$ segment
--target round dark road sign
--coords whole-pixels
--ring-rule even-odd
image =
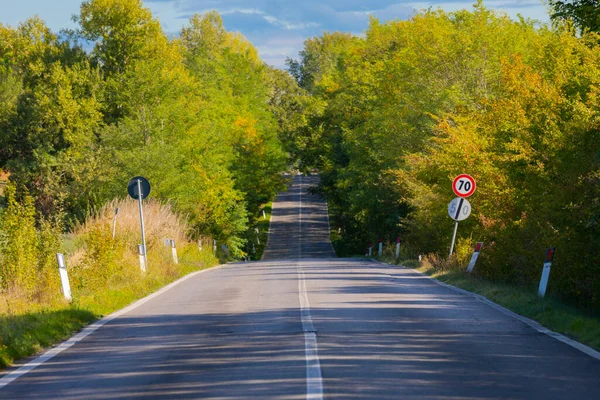
[[[150,185],[149,181],[145,178],[141,176],[133,177],[128,184],[128,193],[132,198],[137,200],[139,197],[138,182],[140,183],[141,189],[141,198],[144,199],[149,195],[150,191]]]

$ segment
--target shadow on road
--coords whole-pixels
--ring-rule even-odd
[[[486,399],[509,398],[595,398],[600,393],[599,362],[498,313],[490,313],[489,308],[470,297],[452,292],[408,271],[397,270],[392,279],[378,263],[366,269],[359,259],[358,260],[309,260],[304,268],[311,302],[311,314],[317,331],[326,397],[372,399],[421,398],[471,398]],[[27,398],[26,393],[56,393],[66,386],[71,389],[61,398],[132,398],[141,397],[190,399],[194,398],[263,399],[302,398],[305,390],[306,376],[303,332],[298,308],[278,308],[273,310],[249,312],[135,316],[124,316],[114,320],[79,345],[76,357],[67,352],[39,367],[11,385],[3,395],[20,394],[18,398]],[[295,260],[277,262],[278,268],[249,263],[245,268],[265,270],[265,280],[296,281]],[[221,301],[236,295],[231,292],[223,292]]]

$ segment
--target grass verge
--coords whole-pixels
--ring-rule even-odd
[[[257,239],[255,246],[255,252],[252,258],[255,260],[260,260],[264,252],[267,242],[271,216],[272,210],[272,201],[264,205],[260,212],[260,216],[257,221],[256,226],[258,230]]]
[[[0,369],[4,369],[16,361],[35,354],[70,337],[87,325],[152,293],[164,286],[192,272],[211,267],[217,264],[217,260],[208,248],[201,252],[194,244],[183,249],[178,265],[173,264],[169,258],[169,254],[164,254],[160,259],[156,257],[150,265],[148,273],[142,277],[121,282],[99,290],[83,290],[73,293],[73,301],[70,305],[59,296],[43,303],[32,302],[13,296],[0,296],[2,303],[0,313]],[[168,267],[168,273],[163,272]]]
[[[428,275],[444,283],[481,295],[494,302],[516,313],[538,322],[543,326],[553,331],[564,335],[595,349],[600,351],[600,317],[588,314],[584,311],[566,304],[558,299],[548,295],[543,299],[538,298],[536,288],[527,288],[504,283],[492,282],[474,274],[469,274],[462,270],[455,269],[447,270],[440,270],[416,260],[408,260],[400,263],[403,265]],[[381,260],[395,265],[393,258],[386,258]]]

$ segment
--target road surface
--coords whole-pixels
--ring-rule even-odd
[[[123,313],[67,349],[0,389],[1,399],[119,399],[152,398],[177,399],[517,399],[600,399],[600,361],[556,340],[472,297],[439,285],[409,269],[385,265],[363,259],[335,259],[327,236],[326,203],[307,191],[317,181],[317,177],[296,177],[290,191],[279,196],[274,206],[269,243],[262,262],[231,264],[189,277],[172,288],[138,306]]]

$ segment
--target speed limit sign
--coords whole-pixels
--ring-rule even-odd
[[[470,196],[475,192],[476,188],[476,184],[474,179],[469,175],[465,174],[461,174],[454,179],[452,186],[453,191],[457,196],[462,198],[466,198]]]

